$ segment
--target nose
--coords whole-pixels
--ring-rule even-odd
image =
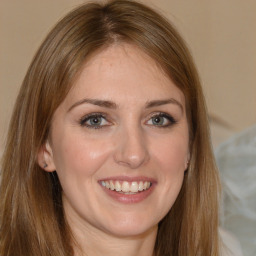
[[[115,162],[121,165],[126,166],[132,169],[134,169],[138,168],[148,162],[149,158],[149,154],[147,144],[147,142],[142,130],[137,127],[129,127],[128,129],[124,129],[117,135],[116,140],[117,145],[114,154],[114,158]]]

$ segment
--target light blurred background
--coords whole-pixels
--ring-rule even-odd
[[[209,117],[212,135],[212,141],[215,148],[234,135],[256,124],[256,74],[256,0],[216,0],[212,1],[198,0],[189,1],[181,0],[145,0],[141,2],[147,3],[161,12],[173,22],[185,39],[191,51],[197,65],[200,74],[209,112]],[[2,151],[14,102],[26,71],[33,56],[40,43],[54,24],[71,9],[86,1],[78,0],[0,0],[0,157]],[[224,145],[218,152],[226,152],[230,145]],[[255,177],[256,171],[255,164],[251,173],[251,177]],[[256,255],[254,249],[248,255]],[[256,245],[256,238],[252,239]],[[231,149],[235,146],[231,143]],[[240,235],[245,237],[247,233]],[[253,146],[255,150],[256,142]],[[220,171],[225,173],[224,169]],[[255,236],[256,232],[252,231]],[[247,244],[244,248],[248,248]]]

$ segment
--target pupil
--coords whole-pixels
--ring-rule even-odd
[[[162,118],[160,117],[156,117],[153,119],[153,123],[157,124],[161,124],[162,122]]]
[[[93,117],[95,118],[91,119],[91,124],[95,124],[93,125],[98,124],[100,123],[100,118],[98,117]]]

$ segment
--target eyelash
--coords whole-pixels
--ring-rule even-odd
[[[86,124],[86,123],[94,118],[102,118],[106,120],[106,122],[110,122],[107,119],[105,114],[101,113],[91,113],[83,117],[79,120],[79,122],[82,127],[86,127],[90,129],[100,129],[110,125],[101,125],[101,122],[99,125],[95,124],[95,125]],[[160,112],[161,113],[155,113],[151,115],[149,120],[146,122],[148,122],[154,118],[166,118],[168,123],[163,125],[153,124],[149,124],[153,126],[153,127],[162,128],[167,128],[177,123],[177,121],[170,115],[169,114]]]

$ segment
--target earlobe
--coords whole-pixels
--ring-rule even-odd
[[[189,152],[185,161],[185,171],[188,169],[190,160],[190,154]]]
[[[53,154],[51,146],[49,143],[49,141],[48,141],[40,147],[37,157],[37,161],[40,167],[46,171],[48,172],[52,172],[56,170],[56,169],[53,158]]]
[[[189,164],[189,160],[188,159],[185,163],[185,172],[188,168]]]

